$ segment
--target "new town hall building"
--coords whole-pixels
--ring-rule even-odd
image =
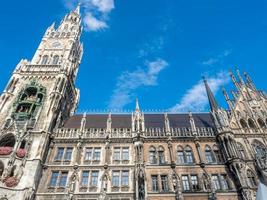
[[[137,102],[133,113],[125,114],[108,113],[104,114],[74,114],[79,101],[79,90],[74,86],[83,51],[83,47],[80,40],[82,30],[79,6],[65,17],[57,28],[54,23],[47,29],[36,52],[31,61],[22,59],[16,67],[5,89],[0,97],[0,199],[17,200],[57,200],[61,199],[84,200],[208,200],[254,200],[259,182],[267,177],[266,163],[267,129],[267,99],[264,93],[256,89],[248,74],[240,75],[237,70],[237,78],[230,74],[236,89],[232,94],[232,100],[224,90],[224,95],[229,107],[228,111],[219,107],[209,87],[208,83],[205,79],[202,87],[206,87],[207,95],[210,103],[211,111],[206,113],[162,113],[150,114],[142,113]]]

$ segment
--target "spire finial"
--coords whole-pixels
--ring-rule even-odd
[[[138,98],[136,98],[136,102],[135,111],[138,112],[140,111]]]
[[[252,89],[256,90],[256,88],[251,78],[247,73],[248,72],[244,72],[244,75],[247,83]]]
[[[80,1],[74,11],[75,13],[80,14],[80,8],[81,4]]]
[[[212,92],[209,86],[205,77],[203,77],[203,79],[206,90],[209,102],[211,111],[215,111],[218,110],[218,105]]]
[[[241,84],[241,85],[245,85],[242,77],[240,74],[239,70],[236,66],[236,71],[239,81]]]
[[[237,90],[239,91],[240,89],[239,83],[237,82],[235,77],[232,71],[230,69],[229,74]]]

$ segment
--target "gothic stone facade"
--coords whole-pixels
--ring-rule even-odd
[[[35,54],[31,61],[21,60],[15,69],[5,89],[0,98],[0,198],[12,200],[30,200],[35,199],[42,200],[55,199],[98,200],[102,199],[111,200],[216,200],[235,200],[239,199],[250,200],[255,199],[258,184],[260,180],[266,183],[266,155],[267,99],[264,93],[257,89],[248,75],[244,73],[245,81],[237,70],[237,81],[232,72],[230,75],[236,88],[232,95],[234,99],[230,100],[225,90],[224,95],[229,106],[228,110],[219,107],[205,79],[203,85],[206,89],[211,109],[210,113],[164,113],[150,114],[141,112],[137,100],[135,111],[131,114],[74,114],[79,100],[79,91],[74,85],[83,51],[80,39],[82,29],[79,7],[66,15],[57,28],[54,23],[47,29]]]

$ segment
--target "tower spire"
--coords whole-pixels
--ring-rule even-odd
[[[206,90],[209,102],[211,111],[215,111],[218,110],[218,105],[214,96],[209,86],[205,77],[203,77],[203,79]]]
[[[78,3],[78,4],[74,11],[76,13],[79,15],[80,15],[80,9],[81,3]]]
[[[135,111],[138,112],[140,111],[138,98],[136,98],[136,102]]]
[[[240,91],[240,87],[239,84],[236,79],[233,73],[232,72],[231,70],[229,73],[232,80],[237,90]]]
[[[248,85],[251,89],[256,90],[256,88],[250,76],[245,72],[244,71],[244,75],[246,79],[246,81]]]
[[[236,72],[240,83],[241,85],[245,85],[244,81],[238,69],[239,68],[236,68]]]

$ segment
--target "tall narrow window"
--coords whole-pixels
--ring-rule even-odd
[[[214,145],[213,147],[213,151],[216,158],[217,163],[222,163],[223,162],[223,158],[221,153],[217,146],[218,145]]]
[[[119,171],[113,171],[112,176],[112,186],[119,186],[119,179],[120,175]]]
[[[198,190],[199,188],[197,175],[191,175],[191,179],[192,187],[193,190]]]
[[[128,186],[129,184],[129,171],[122,171],[122,178],[121,182],[122,186]]]
[[[52,187],[56,187],[57,185],[57,181],[59,176],[59,172],[58,171],[54,171],[53,173],[52,171],[52,174],[50,182],[50,186]]]
[[[68,172],[62,172],[61,175],[59,182],[59,187],[65,187],[67,182],[67,180]]]
[[[246,157],[246,155],[242,144],[238,143],[237,144],[237,150],[240,157],[240,158],[245,159]]]
[[[86,148],[85,153],[85,160],[88,161],[92,161],[92,155],[93,149],[91,148]]]
[[[122,160],[129,160],[129,148],[127,147],[123,147],[122,152]]]
[[[178,163],[181,164],[185,163],[185,160],[184,153],[183,149],[179,146],[177,152]]]
[[[150,163],[152,164],[156,164],[157,162],[156,153],[156,149],[154,147],[150,147],[149,155]]]
[[[88,186],[89,176],[89,171],[83,171],[82,174],[81,186]]]
[[[205,154],[207,162],[208,163],[213,163],[214,161],[211,149],[209,146],[206,146],[205,149]]]
[[[93,186],[97,186],[98,180],[98,173],[100,172],[96,171],[92,171],[91,180],[91,184],[89,185]]]
[[[70,161],[72,156],[72,152],[73,148],[72,147],[68,147],[66,150],[65,157],[64,155],[64,160],[69,161]]]
[[[151,176],[152,180],[152,191],[156,192],[157,190],[158,192],[158,180],[157,175],[153,175]]]
[[[228,190],[229,188],[228,181],[227,180],[227,176],[228,175],[224,174],[222,175],[221,176],[221,181],[222,189],[224,190]]]
[[[168,183],[168,179],[167,175],[161,175],[161,181],[162,191],[168,191],[169,190]]]
[[[57,55],[56,54],[53,58],[53,62],[51,62],[55,65],[57,65],[59,60],[59,56]]]
[[[119,147],[115,147],[114,149],[114,153],[113,160],[117,161],[120,160],[120,148]]]
[[[48,61],[48,55],[44,55],[42,58],[41,64],[44,65],[46,65]]]
[[[164,150],[164,149],[161,145],[158,150],[159,164],[164,164],[165,163]]]
[[[62,160],[64,152],[64,148],[60,147],[57,149],[57,153],[55,159],[56,160]]]
[[[247,172],[247,175],[250,187],[256,187],[257,185],[255,176],[249,169]]]
[[[95,148],[94,153],[94,160],[96,161],[100,161],[101,149],[102,148]]]
[[[215,188],[215,190],[220,190],[221,189],[219,180],[218,175],[212,175],[212,181]]]
[[[185,191],[189,191],[190,189],[189,180],[188,175],[182,175],[182,179],[183,189]]]
[[[193,154],[191,149],[188,145],[185,149],[185,152],[186,162],[190,164],[193,163]]]

